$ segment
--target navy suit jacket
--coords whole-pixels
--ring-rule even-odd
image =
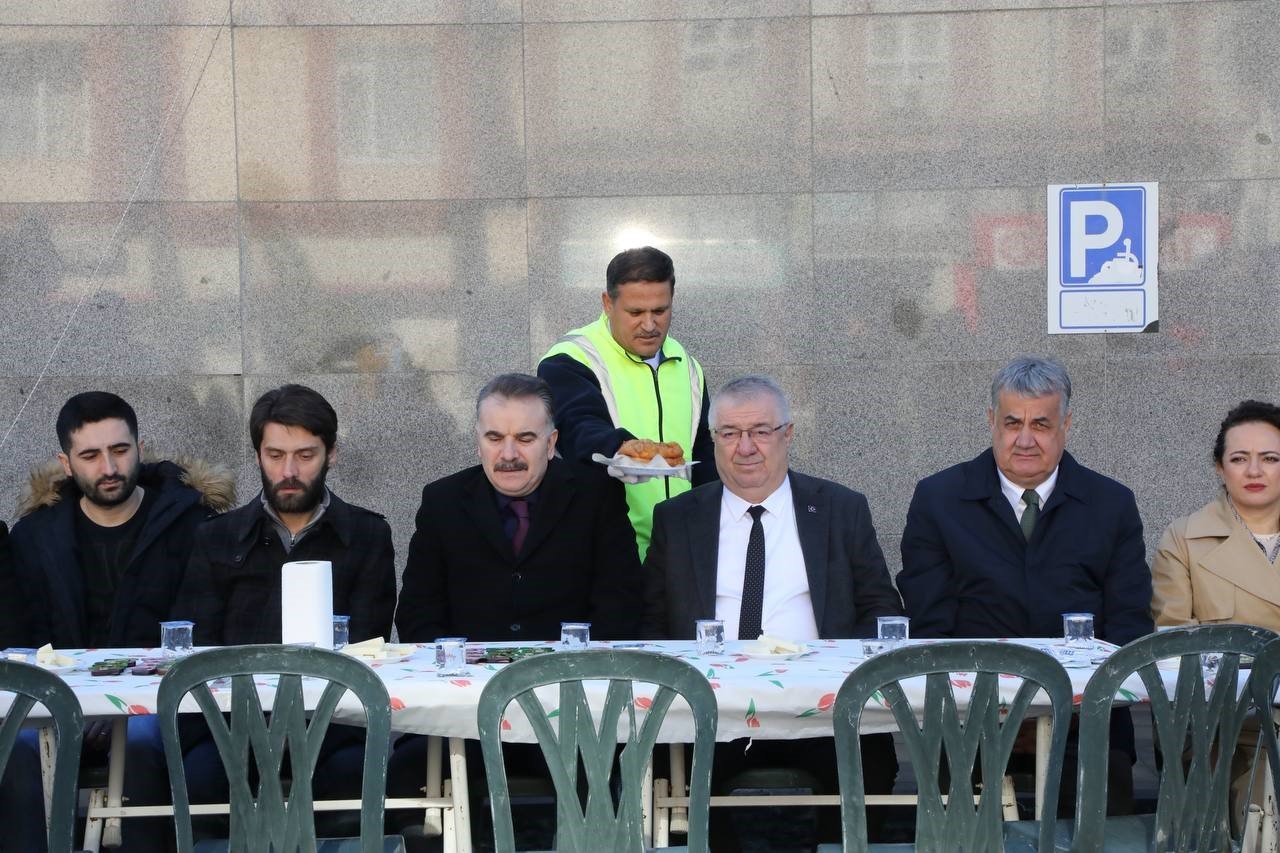
[[[797,527],[819,638],[875,637],[877,615],[901,615],[901,601],[891,581],[864,496],[839,484],[789,471]],[[645,564],[645,637],[661,639],[693,639],[695,619],[715,618],[715,590],[723,484],[716,480],[656,505],[652,538]]]
[[[1061,458],[1056,486],[1044,506],[1030,541],[1025,539],[999,481],[992,451],[988,449],[971,461],[959,464],[920,481],[912,498],[901,543],[903,567],[896,580],[909,614],[912,637],[1062,637],[1062,612],[1092,612],[1095,617],[1095,636],[1121,645],[1154,630],[1150,610],[1152,586],[1134,493],[1119,483],[1082,466],[1067,452]]]

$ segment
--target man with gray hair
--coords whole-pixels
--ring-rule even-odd
[[[897,578],[916,637],[1060,637],[1063,612],[1093,612],[1096,636],[1121,645],[1154,629],[1149,609],[1152,589],[1139,515],[1133,493],[1126,487],[1079,464],[1065,448],[1071,424],[1071,380],[1060,364],[1047,358],[1021,357],[1008,364],[993,379],[988,417],[993,445],[977,457],[922,480],[915,489],[901,543],[903,568]]]
[[[719,482],[710,482],[657,505],[645,569],[645,635],[652,638],[685,639],[695,636],[695,620],[713,618],[724,621],[726,639],[755,639],[762,633],[794,641],[875,636],[877,616],[901,614],[901,604],[886,567],[865,496],[839,484],[791,471],[787,463],[794,428],[786,395],[772,378],[752,375],[731,380],[712,398],[710,420]],[[834,752],[830,737],[787,741],[756,741],[748,753],[745,741],[717,745],[712,785],[723,791],[742,770],[765,766],[803,767],[815,774],[830,793],[837,792]],[[889,793],[898,768],[891,735],[866,735],[861,739],[867,792]],[[734,850],[737,841],[725,819],[729,809],[712,810],[713,849]],[[838,816],[833,808],[820,817],[822,841],[838,839]]]
[[[911,619],[912,637],[988,638],[1061,636],[1063,612],[1092,612],[1096,637],[1121,645],[1153,631],[1151,574],[1146,563],[1142,527],[1132,490],[1079,464],[1065,448],[1071,424],[1071,382],[1064,368],[1053,359],[1025,356],[1011,362],[994,376],[988,415],[992,445],[974,459],[952,466],[919,482],[911,501],[901,542],[902,568],[896,579]],[[1123,710],[1112,716],[1110,812],[1119,813],[1131,810],[1134,746],[1131,718]],[[1061,804],[1064,810],[1071,809],[1073,785],[1067,785]]]
[[[478,394],[475,429],[479,464],[426,485],[408,554],[395,621],[401,640],[424,643],[446,635],[514,643],[558,639],[561,621],[592,621],[592,637],[633,640],[639,627],[640,564],[621,486],[596,467],[555,458],[557,438],[551,392],[545,381],[525,374],[503,374],[488,382]]]

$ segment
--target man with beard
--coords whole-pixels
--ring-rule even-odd
[[[136,415],[128,403],[113,393],[94,391],[71,396],[59,412],[55,427],[61,449],[56,462],[33,471],[11,538],[14,577],[24,617],[15,633],[20,645],[36,647],[50,642],[57,648],[157,646],[160,621],[166,619],[180,584],[197,526],[234,503],[233,481],[228,474],[201,463],[142,462]],[[9,828],[0,850],[43,849],[43,804],[38,773],[25,785],[14,765],[25,755],[35,756],[34,741],[20,742],[0,794],[0,823]],[[129,718],[125,795],[136,805],[168,801],[168,784],[159,733],[152,716]],[[125,850],[162,849],[166,823],[160,819],[124,821]],[[85,728],[85,751],[105,754],[110,742],[110,723],[99,721]]]
[[[394,555],[390,527],[382,515],[341,501],[325,484],[327,472],[336,459],[337,416],[332,406],[317,391],[292,383],[267,392],[256,401],[250,414],[250,432],[262,478],[262,491],[248,503],[213,520],[199,530],[173,617],[193,620],[195,645],[237,645],[281,642],[281,567],[286,561],[325,560],[332,564],[333,612],[349,615],[351,640],[389,636],[395,603]],[[332,725],[323,743],[313,781],[314,795],[320,799],[359,798],[364,729]],[[226,802],[227,783],[212,740],[201,720],[199,741],[185,736],[184,760],[192,802]],[[322,835],[325,820],[317,819]]]
[[[250,418],[250,432],[261,475],[263,490],[250,502],[210,522],[199,530],[186,576],[173,617],[193,620],[195,645],[228,645],[281,642],[281,566],[288,561],[325,560],[333,564],[333,611],[349,615],[352,641],[389,635],[395,604],[394,553],[389,525],[381,514],[346,503],[328,489],[324,480],[336,457],[337,416],[333,408],[317,391],[292,383],[265,393],[254,404]]]

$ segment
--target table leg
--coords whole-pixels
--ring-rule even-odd
[[[123,779],[125,770],[125,762],[127,743],[128,717],[120,716],[112,719],[111,745],[109,755],[107,804],[109,808],[119,808],[122,804]],[[122,835],[121,818],[116,817],[106,819],[103,832],[103,847],[120,847],[122,843]]]
[[[455,850],[459,853],[470,853],[471,847],[467,772],[465,752],[465,739],[452,737],[449,740],[450,766],[450,774],[456,844]]]
[[[673,743],[670,750],[670,797],[687,797],[686,775],[686,756],[685,745]],[[683,807],[673,807],[668,817],[668,823],[670,831],[681,833],[688,833],[688,809]]]
[[[1040,821],[1042,811],[1047,774],[1052,732],[1052,721],[1050,716],[1041,716],[1036,718],[1036,736],[1035,785],[1035,819]]]
[[[441,797],[442,785],[442,752],[443,740],[437,736],[427,736],[427,753],[426,780],[424,791],[427,797]],[[433,837],[441,835],[443,831],[442,818],[442,810],[438,808],[427,808],[424,812],[424,834],[429,837]]]
[[[669,822],[670,808],[655,808],[654,821],[653,848],[663,848],[669,846]],[[653,781],[653,800],[669,796],[669,780],[659,778]]]

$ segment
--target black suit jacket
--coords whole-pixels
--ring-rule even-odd
[[[515,555],[504,531],[494,489],[479,465],[426,485],[410,546],[395,620],[401,640],[419,642],[446,636],[464,636],[473,640],[526,641],[559,639],[561,621],[591,621],[593,638],[635,638],[639,628],[640,567],[634,531],[629,523],[622,486],[607,477],[599,466],[586,467],[560,459],[551,460],[531,511],[530,526],[521,554]]]
[[[902,614],[901,603],[889,575],[864,496],[839,484],[789,471],[798,532],[819,636],[825,639],[875,636],[877,616]],[[718,541],[723,484],[715,481],[656,505],[653,534],[645,565],[645,635],[650,638],[693,638],[695,619],[714,618]]]
[[[1026,540],[999,483],[992,450],[920,481],[911,502],[901,544],[903,568],[896,579],[912,621],[913,637],[1061,637],[1063,612],[1093,612],[1096,636],[1121,645],[1154,630],[1150,610],[1152,587],[1139,516],[1133,493],[1123,485],[1078,464],[1068,452],[1061,458],[1056,486],[1044,506],[1030,541]]]

